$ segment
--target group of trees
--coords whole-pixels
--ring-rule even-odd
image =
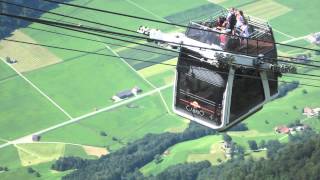
[[[4,166],[0,166],[0,172],[5,171],[9,171],[8,167]]]
[[[32,168],[33,167],[29,167],[28,166],[27,171],[29,174],[33,174],[37,177],[41,177],[41,174],[37,171]]]
[[[181,180],[191,178],[197,180],[210,180],[214,179],[229,180],[273,179],[289,180],[294,179],[301,179],[316,180],[320,179],[320,135],[308,132],[306,134],[298,135],[286,145],[282,145],[279,141],[275,140],[269,141],[265,143],[269,151],[267,159],[263,158],[256,160],[249,158],[245,160],[242,160],[238,158],[234,158],[231,160],[218,166],[206,166],[206,162],[187,164],[182,164],[170,167],[161,173],[154,177],[149,177],[144,179],[157,179],[166,178],[174,180]],[[180,173],[182,169],[184,172]]]
[[[141,139],[138,140],[129,144],[125,147],[106,156],[102,156],[99,160],[84,160],[80,158],[70,157],[61,158],[52,165],[52,169],[62,171],[73,169],[78,169],[62,179],[79,179],[108,179],[112,180],[127,179],[138,179],[142,177],[142,174],[137,170],[156,158],[166,150],[173,145],[181,142],[196,139],[205,136],[214,134],[217,132],[213,130],[195,123],[190,123],[189,127],[183,133],[169,133],[169,132],[161,134],[148,134]]]
[[[240,123],[238,124],[233,127],[228,130],[230,131],[244,131],[248,130],[248,128],[246,124],[244,123]]]
[[[244,149],[233,142],[231,136],[225,133],[223,135],[224,141],[231,143],[233,155],[230,160],[217,166],[212,166],[208,161],[204,161],[196,163],[187,163],[175,165],[168,168],[159,174],[146,177],[138,170],[142,167],[153,160],[161,162],[161,154],[167,149],[173,145],[181,142],[194,139],[208,135],[217,133],[212,130],[193,123],[182,133],[148,134],[143,138],[131,143],[127,146],[106,156],[102,156],[99,160],[86,160],[76,157],[70,157],[60,158],[51,168],[60,171],[64,171],[72,169],[77,169],[62,179],[95,179],[118,180],[124,179],[141,180],[152,180],[169,179],[176,180],[195,179],[199,180],[224,179],[294,179],[319,179],[320,165],[320,135],[314,133],[313,131],[309,130],[297,135],[290,135],[288,145],[281,144],[278,140],[260,141],[259,145],[254,141],[249,142],[251,149],[263,148],[267,148],[267,158],[262,158],[258,160],[251,158],[244,158]]]
[[[279,94],[277,98],[280,98],[286,96],[288,92],[293,90],[297,88],[298,88],[299,84],[299,81],[293,81],[289,83],[282,83],[279,87],[278,89],[279,93]]]
[[[20,19],[7,17],[5,16],[1,16],[0,21],[0,39],[4,38],[8,36],[16,29],[20,27],[25,27],[31,23]],[[41,16],[42,12],[30,10],[30,9],[20,7],[4,3],[0,3],[0,9],[2,13],[17,15],[22,16],[26,16],[30,17],[37,18]],[[22,5],[47,11],[57,7],[57,5],[56,4],[43,1],[39,0],[5,0],[8,2]],[[60,1],[70,1],[68,0],[57,0]]]

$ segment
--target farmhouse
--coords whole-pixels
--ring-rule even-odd
[[[315,33],[309,36],[308,38],[310,42],[316,44],[316,45],[320,45],[320,32],[316,32],[318,33]]]
[[[224,141],[221,147],[224,151],[225,153],[225,157],[227,158],[231,158],[232,151],[231,147],[231,143]]]
[[[6,62],[10,64],[14,64],[18,62],[16,59],[8,57],[6,57]]]
[[[32,137],[32,141],[40,141],[41,137],[40,135],[33,135]]]
[[[286,126],[277,126],[275,129],[276,132],[278,133],[285,134],[289,134],[290,132],[290,128],[289,128]]]
[[[303,111],[303,115],[307,115],[305,116],[310,117],[318,116],[320,111],[320,108],[315,108],[313,109],[309,107],[305,107]]]
[[[296,60],[298,62],[302,62],[303,64],[303,62],[307,63],[310,62],[310,57],[309,59],[308,55],[304,54],[300,54],[296,56],[297,57],[293,59],[292,57],[292,60]]]
[[[130,90],[125,90],[118,93],[114,96],[112,98],[113,101],[115,102],[125,99],[129,98],[133,96],[136,96],[137,94],[142,92],[142,91],[139,87],[135,87]]]

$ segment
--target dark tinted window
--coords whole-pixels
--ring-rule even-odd
[[[202,63],[197,60],[190,57],[184,54],[180,54],[178,66],[178,82],[176,90],[176,106],[179,110],[189,114],[205,121],[211,122],[217,125],[221,124],[221,115],[222,107],[223,95],[227,81],[228,71],[225,71],[226,74],[222,73],[218,73],[215,71],[221,71],[209,65]],[[182,52],[187,53],[187,50]],[[192,55],[197,56],[196,53]]]
[[[265,97],[262,82],[259,73],[253,70],[249,70],[244,72],[237,70],[234,79],[232,91],[231,107],[230,112],[230,117],[229,121],[230,123],[237,119],[241,116],[245,114],[250,110],[265,100]],[[256,77],[258,79],[239,76],[240,75],[247,75]]]

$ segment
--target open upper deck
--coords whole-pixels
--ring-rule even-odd
[[[219,12],[213,16],[207,19],[199,21],[194,22],[190,22],[189,27],[186,32],[186,36],[192,39],[208,44],[213,44],[218,46],[225,51],[229,51],[237,53],[245,54],[251,56],[257,56],[258,54],[262,54],[266,55],[270,53],[274,54],[275,50],[274,39],[272,29],[267,22],[265,22],[262,20],[248,16],[244,17],[248,23],[248,37],[241,37],[240,30],[236,28],[233,35],[228,29],[217,27],[219,17],[220,18],[226,18],[228,12],[225,10]]]

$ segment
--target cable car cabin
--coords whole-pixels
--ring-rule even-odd
[[[263,105],[277,96],[278,90],[278,84],[277,80],[280,73],[270,70],[270,67],[277,64],[276,60],[277,54],[272,29],[265,23],[248,19],[250,33],[249,38],[238,37],[226,34],[224,30],[219,30],[214,27],[216,20],[204,22],[191,22],[185,34],[187,38],[209,45],[203,47],[213,47],[216,49],[214,61],[204,56],[203,49],[195,50],[191,47],[181,46],[176,72],[176,79],[174,91],[174,101],[173,106],[174,112],[179,115],[214,129],[221,130],[225,130],[233,126],[247,117],[262,109]],[[270,63],[265,69],[260,65],[264,63]],[[261,62],[257,56],[262,57]],[[220,63],[223,61],[229,63]]]
[[[248,30],[247,37],[236,36],[238,30],[233,33],[216,26],[219,18],[226,15],[222,13],[209,20],[205,20],[198,22],[191,22],[184,34],[180,33],[164,33],[159,30],[141,26],[137,32],[149,36],[149,41],[153,41],[162,46],[167,46],[180,49],[176,72],[176,78],[174,89],[173,108],[175,113],[179,115],[214,129],[221,130],[225,130],[233,126],[247,117],[262,109],[263,105],[276,97],[278,92],[278,78],[282,73],[291,72],[295,72],[296,68],[289,65],[277,63],[277,52],[271,27],[266,23],[248,16]]]

